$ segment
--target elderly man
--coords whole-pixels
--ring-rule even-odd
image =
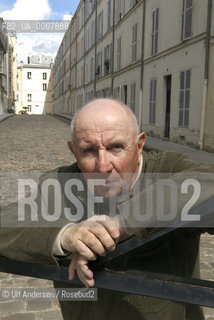
[[[66,179],[75,178],[77,173],[89,190],[85,192],[76,188],[76,196],[85,210],[84,217],[68,224],[63,222],[63,228],[34,229],[30,231],[30,245],[29,242],[29,230],[22,230],[17,238],[17,232],[13,231],[10,235],[1,233],[1,238],[5,241],[0,247],[1,254],[14,258],[18,249],[19,255],[18,259],[22,260],[55,263],[62,265],[69,265],[69,278],[73,279],[76,272],[81,281],[88,287],[96,285],[93,273],[88,266],[88,262],[106,254],[114,249],[119,241],[132,235],[136,235],[142,238],[156,230],[153,216],[144,223],[134,215],[136,209],[134,201],[137,197],[140,202],[139,214],[143,216],[148,211],[145,204],[146,195],[144,182],[147,173],[153,174],[170,172],[175,176],[174,181],[180,185],[181,178],[178,173],[183,172],[187,173],[214,172],[213,165],[198,164],[192,161],[186,155],[172,152],[144,152],[145,136],[144,132],[139,133],[136,118],[130,109],[120,101],[109,99],[98,99],[89,103],[79,110],[74,117],[71,125],[72,141],[68,142],[68,146],[76,158],[77,162],[68,167],[59,168],[55,171],[62,185],[66,185]],[[200,308],[165,300],[107,290],[99,289],[97,302],[77,301],[61,301],[61,307],[64,319],[107,319],[140,319],[165,320],[204,319]],[[198,257],[200,233],[205,230],[191,229],[180,229],[165,238],[154,242],[137,251],[108,264],[107,267],[116,270],[136,269],[169,274],[174,274],[186,277],[199,277],[199,266]],[[89,206],[88,197],[94,197],[98,199],[92,217],[89,217]],[[201,201],[205,200],[214,194],[212,188],[205,188],[210,190],[210,194],[202,194]],[[103,183],[90,184],[92,180],[97,178],[101,179]],[[179,202],[178,211],[184,205],[187,197]],[[57,282],[55,286],[62,289],[66,284]],[[27,245],[26,250],[21,250],[24,240]],[[48,178],[48,174],[43,176],[41,182]],[[132,192],[138,186],[138,194]],[[128,208],[128,214],[124,214],[124,208]],[[65,258],[70,256],[72,252],[72,261]],[[167,200],[164,208],[168,208]],[[61,197],[66,198],[64,192]],[[115,208],[114,214],[110,211]]]
[[[130,194],[133,187],[137,182],[141,173],[154,172],[170,172],[175,173],[185,171],[213,171],[213,166],[204,166],[193,162],[185,155],[171,152],[165,153],[142,153],[145,142],[145,132],[139,133],[136,119],[131,110],[121,102],[109,99],[98,99],[91,102],[78,111],[71,124],[72,136],[72,141],[67,144],[77,159],[77,163],[66,170],[71,171],[79,171],[83,174],[85,181],[98,177],[105,177],[105,184],[94,187],[95,195],[102,196],[104,203],[117,197],[121,194]],[[80,280],[87,286],[96,286],[93,276],[93,272],[88,268],[88,260],[95,260],[97,255],[101,256],[114,249],[118,241],[128,234],[135,234],[143,238],[147,234],[145,226],[133,218],[133,213],[129,212],[128,217],[123,218],[123,214],[108,218],[109,212],[105,213],[105,206],[100,205],[97,215],[78,223],[63,228],[57,238],[54,245],[56,255],[70,252],[74,253],[69,269],[69,276],[72,280],[76,271]],[[67,303],[62,303],[62,309],[65,319],[82,319],[86,317],[108,319],[128,319],[132,317],[136,319],[203,319],[203,315],[198,307],[193,308],[179,303],[105,290],[99,290],[99,298],[97,303],[86,302],[71,304],[71,310]],[[121,259],[115,264],[107,267],[121,270],[134,268],[143,270],[177,274],[189,277],[199,275],[197,258],[200,232],[193,230],[180,230],[164,240],[157,241],[139,252]],[[125,203],[133,201],[129,196]],[[185,253],[182,248],[186,248]]]
[[[140,171],[140,163],[142,167],[142,151],[145,140],[145,133],[138,134],[138,128],[136,119],[128,107],[124,105],[120,102],[107,99],[93,101],[80,110],[74,118],[71,126],[72,130],[72,142],[68,142],[69,147],[76,157],[78,166],[82,173],[87,173],[86,179],[93,178],[93,174],[99,173],[106,178],[106,184],[99,187],[97,193],[105,199],[116,196],[121,193],[125,185],[128,192]],[[77,264],[77,272],[80,279],[86,278],[83,282],[88,286],[94,285],[91,271],[87,269],[87,259],[91,260],[96,258],[95,254],[101,255],[105,255],[105,249],[110,250],[114,250],[115,246],[115,240],[125,233],[121,225],[115,218],[115,227],[113,228],[113,221],[106,218],[101,229],[99,223],[91,223],[90,219],[85,221],[75,228],[72,226],[64,232],[61,239],[62,247],[68,251],[81,253],[81,255],[75,255],[70,268],[70,278],[73,278],[73,270]]]

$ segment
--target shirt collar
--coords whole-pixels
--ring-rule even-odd
[[[138,166],[138,172],[136,177],[130,189],[130,192],[132,192],[135,184],[136,184],[139,179],[140,175],[142,171],[143,163],[143,155],[141,155],[140,162]]]

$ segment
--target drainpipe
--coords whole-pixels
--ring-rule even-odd
[[[203,150],[204,138],[205,118],[206,109],[207,103],[207,90],[208,86],[209,70],[209,66],[210,48],[211,28],[211,24],[212,4],[212,0],[208,0],[207,15],[207,23],[206,40],[205,63],[204,79],[203,92],[202,108],[201,117],[201,125],[200,130],[199,145],[199,149],[202,150]]]
[[[112,36],[112,50],[111,54],[112,56],[111,61],[112,59],[111,72],[111,97],[113,97],[114,91],[114,56],[115,40],[115,0],[113,0],[113,19]]]
[[[97,0],[95,2],[95,52],[94,67],[94,96],[96,99],[97,95],[96,86],[97,70]]]
[[[85,0],[84,1],[84,27],[83,25],[84,31],[83,30],[84,34],[84,63],[83,78],[83,83],[84,81],[83,86],[84,90],[83,97],[83,105],[84,105],[86,100],[85,85],[85,79],[86,75],[85,71],[86,65],[86,42],[85,44],[86,40],[86,34],[85,36],[86,30],[85,22],[86,20],[86,7]]]
[[[75,61],[75,107],[74,114],[77,110],[77,95],[76,93],[78,88],[77,85],[78,85],[77,82],[77,55],[78,57],[77,48],[78,43],[77,41],[78,35],[77,37],[78,33],[76,31],[76,40],[75,38],[76,42],[76,46],[75,50],[76,48],[75,53],[76,54]]]
[[[143,8],[143,12],[142,17],[143,15],[142,26],[142,39],[141,56],[141,67],[140,84],[140,95],[139,112],[139,117],[138,124],[141,131],[142,122],[142,118],[143,108],[143,87],[144,69],[144,51],[145,33],[145,26],[146,8],[146,0],[144,0],[142,8]]]

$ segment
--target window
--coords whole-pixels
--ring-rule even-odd
[[[136,89],[136,85],[134,82],[131,86],[131,97],[130,106],[133,111],[134,113],[135,111],[135,103]]]
[[[46,91],[47,89],[47,84],[45,83],[43,83],[43,91]]]
[[[130,0],[130,8],[132,8],[138,1],[139,0]]]
[[[104,49],[104,76],[109,74],[110,72],[110,47],[108,44]]]
[[[4,65],[4,60],[3,62],[4,55],[2,50],[0,50],[0,73],[3,73]]]
[[[85,63],[85,83],[88,83],[89,81],[89,71],[88,73],[89,65],[87,60]]]
[[[125,1],[123,0],[117,0],[115,3],[115,23],[117,23],[121,20],[125,13]]]
[[[121,36],[118,40],[117,38],[117,70],[120,70],[121,68]]]
[[[191,70],[185,70],[180,73],[180,90],[179,109],[179,127],[188,127],[189,123],[189,117],[190,97],[190,84]]]
[[[94,78],[94,57],[91,57],[90,64],[90,80],[91,82]]]
[[[183,20],[182,27],[182,40],[184,40],[189,39],[192,35],[192,28],[193,10],[193,0],[183,0],[183,17],[182,22]]]
[[[158,35],[159,19],[159,7],[158,7],[154,9],[152,13],[152,53],[150,54],[154,55],[157,54],[158,50]]]
[[[31,105],[26,106],[28,107],[28,111],[31,112],[32,111],[31,106]]]
[[[102,51],[98,53],[97,56],[97,65],[96,69],[97,79],[99,79],[102,75]]]
[[[88,28],[85,33],[85,52],[89,50],[88,49],[90,48],[90,32],[89,28]]]
[[[137,24],[135,24],[132,29],[132,62],[135,62],[137,59]]]
[[[111,0],[108,0],[108,17],[107,19],[108,23],[108,27],[107,25],[108,31],[111,27]]]
[[[82,6],[82,11],[81,9],[82,13],[81,11],[82,21],[82,27],[84,24],[84,6]]]
[[[43,80],[47,80],[47,73],[45,71],[43,74]]]
[[[27,79],[31,79],[31,72],[27,72]]]
[[[95,23],[96,22],[92,21],[91,28],[91,45],[93,45],[95,41]]]
[[[32,101],[32,94],[27,94],[27,101],[30,102]]]
[[[97,19],[97,40],[98,40],[102,37],[103,33],[103,9],[98,16]]]
[[[150,104],[149,121],[152,125],[153,124],[155,123],[156,107],[156,99],[157,83],[157,78],[153,78],[152,80],[151,78],[150,85]]]

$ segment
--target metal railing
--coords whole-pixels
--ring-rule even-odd
[[[163,229],[147,238],[143,240],[133,237],[119,244],[115,250],[104,257],[100,257],[94,262],[89,265],[93,269],[96,287],[148,296],[181,302],[210,307],[214,308],[214,281],[210,281],[198,279],[188,279],[172,275],[168,275],[134,270],[116,271],[105,268],[105,264],[118,258],[136,249],[140,248],[148,243],[165,236],[181,227],[191,227],[190,223],[184,225]],[[78,284],[81,288],[82,284],[77,277],[73,281],[68,280],[68,271],[67,267],[49,265],[15,261],[2,257],[0,259],[0,272],[3,272],[33,277],[74,284]],[[214,219],[214,197],[192,210],[192,214],[199,210],[203,213],[203,218]]]

